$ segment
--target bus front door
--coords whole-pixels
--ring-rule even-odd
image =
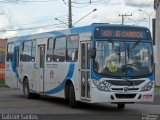
[[[44,75],[45,61],[45,45],[39,45],[38,48],[38,60],[37,58],[38,66],[38,77],[37,75],[38,79],[38,86],[39,92],[44,92]]]
[[[81,99],[90,100],[90,55],[89,50],[90,52],[91,42],[89,41],[84,41],[86,42],[81,42],[81,71],[80,69],[81,73]]]

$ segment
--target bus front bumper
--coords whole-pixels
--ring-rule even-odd
[[[100,91],[96,88],[92,88],[91,91],[91,102],[94,103],[106,102],[115,103],[122,103],[120,102],[127,103],[143,102],[153,102],[154,95],[154,91],[153,87],[150,91],[143,92],[131,91],[133,92],[129,91],[113,92]]]

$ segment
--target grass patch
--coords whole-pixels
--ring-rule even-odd
[[[5,83],[5,81],[4,80],[0,80],[0,85],[4,85]]]
[[[160,86],[156,86],[155,88],[155,92],[159,92],[160,94]]]
[[[0,87],[4,87],[5,85],[5,80],[0,80]]]

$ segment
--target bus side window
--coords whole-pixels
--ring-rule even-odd
[[[31,40],[29,41],[25,41],[23,44],[22,58],[21,60],[24,62],[30,62],[31,60],[31,55],[32,45],[32,41]]]
[[[36,40],[33,40],[32,43],[32,52],[31,55],[32,53],[31,61],[34,62],[36,57]]]
[[[67,44],[67,53],[66,57],[67,61],[69,61],[73,62],[77,61],[78,57],[78,47],[79,43],[78,45],[79,41],[79,36],[77,35],[70,35],[69,37],[68,35]]]
[[[11,62],[13,59],[14,45],[14,43],[8,43],[7,48],[7,55],[6,60],[9,62]]]
[[[66,37],[59,37],[55,39],[55,44],[53,57],[53,61],[60,62],[61,62],[65,61],[65,57],[66,53],[65,55],[66,51]]]
[[[50,38],[48,39],[47,48],[47,54],[46,61],[49,62],[53,61],[53,44],[54,38]]]

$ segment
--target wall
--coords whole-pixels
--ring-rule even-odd
[[[156,30],[155,37],[155,84],[156,86],[160,86],[160,0],[155,0],[154,3],[154,8],[156,12],[156,19],[155,32]]]

